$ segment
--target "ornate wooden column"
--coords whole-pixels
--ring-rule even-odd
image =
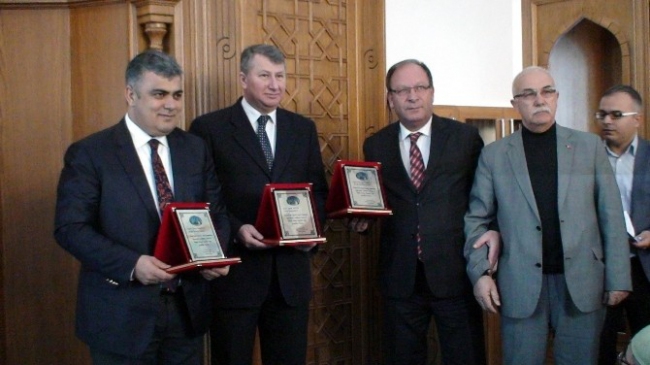
[[[131,0],[137,10],[137,17],[138,23],[143,29],[148,41],[148,48],[169,52],[169,44],[164,43],[165,37],[169,32],[171,26],[174,22],[174,11],[176,6],[181,0]]]

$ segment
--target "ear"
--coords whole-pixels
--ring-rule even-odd
[[[137,97],[135,92],[132,88],[132,87],[127,85],[125,89],[125,98],[129,106],[133,106],[135,102],[135,98]]]
[[[243,89],[246,89],[246,83],[247,75],[245,73],[241,72],[239,72],[239,80],[241,85]]]
[[[512,107],[516,109],[515,102],[515,100],[513,99],[511,99],[510,102],[512,106]]]
[[[392,95],[389,91],[388,93],[387,98],[387,104],[390,111],[392,111],[394,107],[393,98],[392,100]]]

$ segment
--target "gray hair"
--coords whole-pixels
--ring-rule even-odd
[[[261,55],[266,57],[273,63],[277,65],[281,64],[284,65],[285,63],[285,57],[283,53],[276,47],[272,45],[264,44],[258,44],[247,47],[241,54],[240,67],[240,71],[247,75],[251,68],[251,62],[255,55]]]
[[[170,79],[182,75],[182,69],[173,57],[163,52],[156,50],[148,50],[139,54],[130,61],[127,67],[125,75],[126,84],[134,89],[136,85],[140,80],[145,72],[152,72],[157,75]]]

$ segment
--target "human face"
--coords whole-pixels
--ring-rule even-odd
[[[602,128],[601,135],[611,149],[617,153],[623,152],[633,140],[637,133],[638,128],[640,124],[640,114],[624,116],[617,119],[612,119],[611,115],[608,115],[603,119],[599,121]],[[618,92],[602,98],[599,105],[599,111],[603,111],[609,113],[613,111],[620,111],[624,113],[635,112],[640,112],[639,108],[631,97],[626,93],[622,92]]]
[[[513,84],[513,91],[514,95],[523,95],[527,93],[536,93],[532,98],[527,97],[515,96],[511,102],[514,108],[519,112],[522,117],[522,123],[527,129],[533,132],[540,133],[549,129],[555,121],[555,117],[557,108],[557,102],[559,94],[557,91],[551,93],[550,91],[555,89],[555,84],[553,78],[546,71],[533,69],[533,70],[524,71],[518,75]]]
[[[158,75],[150,71],[146,71],[138,82],[133,87],[127,86],[125,96],[129,107],[128,114],[131,120],[149,135],[154,137],[167,135],[172,132],[177,125],[182,112],[183,104],[182,98],[183,94],[181,77],[177,76],[170,79]]]
[[[413,64],[405,64],[396,70],[393,74],[390,81],[390,90],[388,94],[388,102],[391,109],[395,111],[401,124],[409,130],[414,131],[418,130],[424,126],[432,116],[433,110],[433,105],[434,89],[430,83],[426,73],[419,65]]]
[[[286,72],[284,64],[274,64],[268,57],[257,54],[250,61],[250,68],[247,74],[240,72],[240,80],[243,90],[243,95],[247,102],[262,114],[267,114],[272,112],[279,106],[286,87]]]

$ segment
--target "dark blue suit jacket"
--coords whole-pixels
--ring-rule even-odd
[[[631,218],[637,234],[645,230],[650,230],[650,143],[646,140],[639,137],[637,149],[635,157],[634,172],[631,197]],[[650,280],[650,252],[647,250],[638,250],[637,253],[645,273],[648,280]]]
[[[264,186],[269,183],[313,183],[313,192],[321,222],[325,219],[324,204],[328,191],[315,124],[307,118],[283,109],[277,109],[277,135],[273,170],[269,171],[258,139],[242,107],[240,98],[233,106],[198,117],[191,125],[190,131],[204,138],[212,152],[217,172],[223,187],[223,195],[228,209],[233,240],[242,224],[255,224]],[[281,292],[288,305],[306,304],[311,297],[311,279],[310,254],[291,247],[281,247],[264,250],[250,250],[238,243],[232,243],[229,255],[241,257],[242,263],[232,267],[227,277],[214,282],[216,304],[221,307],[230,308],[259,307],[266,298],[273,273],[274,259]]]
[[[152,255],[160,223],[156,207],[141,164],[124,120],[116,125],[85,138],[71,145],[67,150],[58,188],[55,224],[55,237],[58,243],[81,262],[77,303],[77,335],[92,348],[123,355],[136,356],[142,353],[151,340],[159,304],[160,287],[156,285],[143,285],[130,277],[140,255]],[[222,242],[226,243],[229,236],[229,226],[213,164],[204,142],[199,138],[176,128],[167,137],[170,149],[175,190],[175,201],[192,202],[210,202],[212,216]],[[211,306],[208,294],[208,283],[198,272],[182,275],[182,288],[190,315],[192,331],[198,335],[206,332],[210,319]]]
[[[483,146],[483,141],[474,127],[433,115],[430,154],[421,191],[417,191],[412,183],[401,158],[399,143],[399,122],[389,125],[367,139],[364,144],[364,154],[367,161],[381,162],[383,182],[389,205],[394,214],[382,220],[380,242],[380,286],[383,296],[405,298],[410,296],[414,289],[418,256],[415,235],[419,226],[421,255],[430,289],[436,297],[443,298],[458,296],[472,290],[465,271],[466,262],[463,254],[464,240],[464,215],[468,207],[469,195],[479,155]]]

